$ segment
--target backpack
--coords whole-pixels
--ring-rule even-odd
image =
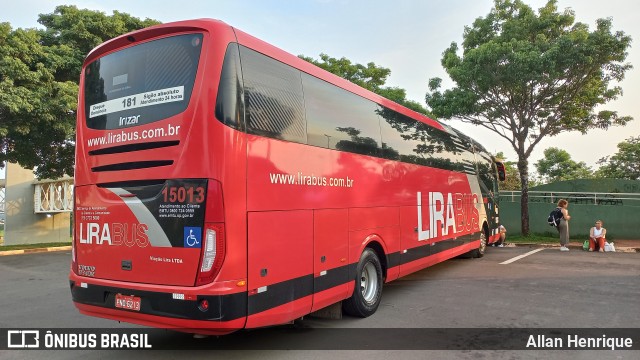
[[[549,214],[548,219],[548,224],[551,226],[555,226],[556,228],[559,224],[559,220],[563,218],[563,215],[560,208],[558,208],[560,207],[556,208]]]

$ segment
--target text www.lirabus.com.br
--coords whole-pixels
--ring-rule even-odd
[[[353,187],[354,180],[348,177],[344,178],[338,178],[310,175],[306,175],[299,171],[297,174],[277,173],[269,173],[271,184],[292,185],[312,186],[333,187],[344,187],[349,188]]]
[[[170,124],[164,127],[138,131],[129,131],[123,130],[116,132],[111,132],[98,138],[90,138],[87,140],[88,146],[107,145],[139,140],[144,140],[160,138],[164,137],[175,136],[179,134],[180,126],[174,126]]]

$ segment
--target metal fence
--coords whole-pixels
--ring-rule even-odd
[[[561,199],[565,199],[571,204],[594,205],[630,206],[640,207],[640,193],[614,193],[592,192],[540,191],[529,191],[529,203],[546,203],[555,204]],[[508,202],[520,202],[521,191],[500,191],[500,200]]]

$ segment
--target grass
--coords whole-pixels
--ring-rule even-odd
[[[531,234],[527,236],[518,235],[512,236],[507,236],[506,241],[508,243],[555,243],[559,241],[558,237],[553,237],[541,235],[533,235]]]
[[[55,247],[66,246],[70,246],[72,242],[56,242],[52,243],[46,243],[30,244],[18,245],[0,246],[0,252],[6,251],[17,250],[31,249],[40,248]]]

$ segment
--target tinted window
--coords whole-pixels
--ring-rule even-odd
[[[247,48],[241,46],[240,51],[245,92],[247,130],[251,133],[290,141],[306,143],[306,126],[304,118],[304,107],[300,72],[280,62]]]
[[[382,108],[379,112],[382,119],[381,126],[384,157],[405,162],[449,170],[463,171],[460,145],[455,137],[450,134],[387,108]]]
[[[225,54],[218,91],[215,110],[216,118],[227,125],[240,130],[244,130],[244,102],[242,94],[242,79],[239,52],[237,43],[230,43]]]
[[[90,63],[85,70],[85,111],[87,126],[94,129],[113,129],[145,124],[170,117],[185,110],[191,96],[201,50],[202,34],[188,34],[165,38],[140,44],[105,56]]]
[[[476,163],[475,156],[473,151],[474,145],[470,138],[456,130],[454,130],[456,134],[452,136],[456,145],[456,151],[455,149],[456,159],[456,166],[458,170],[470,174],[476,174]]]
[[[302,73],[305,101],[308,132],[308,144],[316,146],[361,154],[375,156],[379,155],[380,143],[380,131],[379,118],[377,114],[378,105],[368,100],[321,80]]]
[[[381,129],[382,151],[382,157],[393,160],[399,160],[411,163],[418,163],[419,151],[418,147],[420,143],[420,140],[416,133],[417,122],[413,119],[386,108],[381,107],[378,113],[382,119],[380,125]]]
[[[489,154],[485,152],[479,152],[477,157],[478,161],[477,163],[479,172],[478,173],[480,181],[481,190],[484,196],[491,195],[491,196],[495,194],[497,190],[497,176],[496,178],[497,171],[496,166],[493,160]]]

